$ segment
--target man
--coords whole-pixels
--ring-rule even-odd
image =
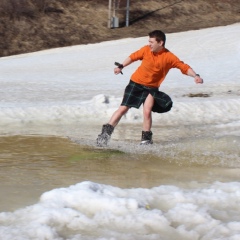
[[[143,103],[143,125],[141,143],[143,145],[153,144],[151,131],[152,123],[152,112],[162,113],[170,111],[172,104],[171,98],[166,94],[158,90],[158,89],[165,78],[168,72],[172,68],[179,68],[183,74],[193,77],[196,84],[202,84],[203,80],[191,67],[178,59],[175,55],[165,48],[166,37],[164,33],[158,29],[149,33],[149,44],[145,46],[133,53],[114,69],[114,74],[119,74],[123,68],[135,61],[142,60],[141,64],[133,74],[132,73],[131,79],[125,90],[123,99],[120,106],[113,114],[109,122],[103,125],[101,134],[98,135],[97,142],[97,146],[105,146],[107,145],[114,130],[121,118],[132,107],[139,108]]]

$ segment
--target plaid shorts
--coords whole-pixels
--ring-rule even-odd
[[[130,80],[129,84],[126,86],[123,98],[121,105],[130,107],[139,108],[145,101],[149,93],[153,96],[154,100],[154,104],[152,110],[153,112],[162,113],[170,111],[172,107],[173,103],[171,99],[168,95],[163,92],[159,91],[158,88],[153,88],[144,86],[140,84],[136,83],[131,80]]]

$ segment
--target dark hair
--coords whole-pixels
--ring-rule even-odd
[[[164,46],[166,41],[166,37],[165,33],[160,30],[155,30],[153,31],[148,34],[150,38],[155,38],[157,42],[163,41],[164,42],[163,44]]]

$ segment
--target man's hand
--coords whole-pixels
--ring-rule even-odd
[[[200,76],[200,75],[197,74],[194,78],[195,83],[198,84],[203,84],[203,80]]]
[[[124,65],[117,62],[115,62],[115,65],[118,67],[114,68],[114,73],[116,74],[120,74],[118,73],[124,74],[122,72],[123,66]],[[117,71],[117,69],[118,69],[118,70]],[[120,70],[120,71],[119,72],[119,70]]]
[[[122,74],[121,68],[120,70],[118,67],[115,67],[114,70],[114,72],[116,75],[120,73]]]

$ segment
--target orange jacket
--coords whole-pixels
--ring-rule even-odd
[[[137,51],[133,53],[129,56],[132,61],[142,60],[142,63],[132,75],[131,80],[135,82],[143,85],[149,87],[156,87],[158,88],[165,78],[168,72],[172,68],[176,68],[180,69],[183,74],[187,74],[187,70],[191,67],[178,59],[180,58],[177,57],[167,49],[162,49],[159,53],[155,53],[151,52],[150,47],[146,45]]]

